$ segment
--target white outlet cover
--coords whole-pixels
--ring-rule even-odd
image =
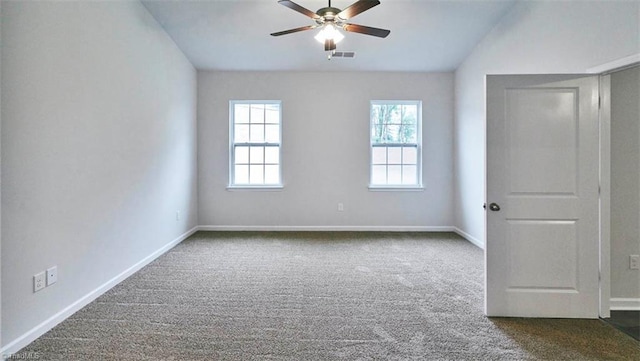
[[[48,269],[47,268],[46,275],[46,285],[49,286],[57,282],[57,266],[55,266]]]
[[[41,272],[33,276],[34,282],[34,292],[37,292],[45,288],[45,272]]]

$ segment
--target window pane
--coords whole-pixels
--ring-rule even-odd
[[[268,143],[280,143],[279,125],[266,125],[265,128],[265,141]]]
[[[265,168],[265,176],[264,183],[267,184],[278,184],[280,183],[279,174],[279,166],[277,165],[266,165]]]
[[[251,124],[250,129],[250,141],[253,142],[264,142],[264,125],[260,124],[260,125]]]
[[[249,172],[250,170],[249,177],[249,183],[252,184],[263,184],[264,182],[264,166],[262,165],[250,165]]]
[[[380,123],[378,124],[372,124],[371,135],[371,140],[373,144],[377,144],[384,143],[384,137],[386,129],[384,125],[385,124]]]
[[[237,184],[248,184],[249,182],[249,166],[247,165],[235,165],[234,174],[235,180],[234,178],[234,183]]]
[[[403,178],[402,183],[407,185],[410,184],[417,184],[417,166],[413,165],[408,165],[410,166],[404,166],[403,169]]]
[[[371,112],[372,122],[380,122],[382,118],[381,113],[381,108],[382,106],[378,104],[373,104],[371,108]]]
[[[265,110],[264,104],[251,104],[251,108],[250,121],[252,123],[264,123],[264,108]]]
[[[248,123],[249,121],[249,104],[235,104],[234,107],[234,122],[237,123]]]
[[[421,118],[419,101],[390,101],[386,103],[382,101],[371,102],[370,126],[371,154],[371,184],[376,185],[387,185],[391,186],[402,185],[418,185],[420,172],[419,156],[418,151],[421,142],[419,131]]]
[[[388,184],[401,184],[402,168],[400,165],[392,165],[388,166]]]
[[[392,123],[401,123],[401,106],[397,105],[387,105],[389,114],[389,122]]]
[[[403,164],[417,164],[417,148],[415,147],[403,147]]]
[[[402,143],[412,143],[414,144],[418,142],[417,135],[418,135],[418,131],[416,127],[410,125],[406,125],[402,127]]]
[[[388,164],[400,164],[402,163],[401,156],[401,152],[402,148],[398,147],[389,147],[388,150]]]
[[[384,165],[374,165],[373,167],[372,165],[371,183],[374,184],[386,184],[386,166]]]
[[[235,125],[234,132],[234,141],[237,142],[243,143],[244,142],[248,142],[249,140],[249,126],[247,125]]]
[[[279,147],[275,147],[271,146],[272,147],[265,147],[265,157],[264,162],[268,164],[278,164],[279,162]]]
[[[248,164],[249,162],[249,147],[245,147],[239,146],[235,148],[235,156],[234,158],[235,164]]]
[[[372,152],[372,164],[386,164],[386,155],[387,147],[373,147]]]
[[[403,105],[403,115],[402,122],[406,124],[416,124],[417,122],[417,106],[415,105]]]
[[[250,163],[253,164],[260,164],[264,163],[264,147],[257,147],[253,146],[255,147],[250,147]]]
[[[401,137],[400,133],[401,127],[399,124],[388,124],[387,126],[388,130],[387,135],[385,140],[388,142],[395,143],[400,143],[401,141]]]
[[[265,119],[266,123],[279,123],[279,118],[280,106],[276,104],[266,104],[265,107],[266,112],[265,113],[266,118]]]
[[[230,169],[232,185],[271,185],[280,184],[281,161],[280,156],[281,128],[281,106],[279,102],[262,102],[250,103],[246,101],[232,101],[231,113],[231,124],[232,136],[230,140],[230,145],[232,150],[231,159],[232,163]]]

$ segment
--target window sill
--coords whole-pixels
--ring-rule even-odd
[[[283,189],[283,185],[230,185],[226,187],[227,191],[242,191],[246,190],[251,191],[279,191]]]
[[[369,191],[420,191],[424,191],[424,187],[422,186],[389,186],[373,185],[369,185]]]

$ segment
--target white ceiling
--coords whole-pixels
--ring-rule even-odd
[[[454,70],[486,34],[510,8],[516,0],[381,0],[381,4],[348,20],[352,23],[392,30],[391,34],[385,39],[354,33],[345,33],[345,38],[337,47],[337,51],[356,51],[355,59],[334,59],[328,61],[322,45],[312,38],[318,30],[312,30],[276,37],[269,36],[274,32],[314,24],[311,19],[280,4],[275,0],[141,0],[145,6],[169,34],[197,69],[218,70],[357,71],[405,71],[434,72]],[[325,0],[295,0],[296,3],[315,12],[329,3]],[[343,9],[357,0],[333,0],[331,6]]]

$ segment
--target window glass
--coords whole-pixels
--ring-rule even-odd
[[[421,149],[421,101],[372,101],[370,112],[370,152],[371,156],[370,171],[370,186],[375,187],[421,187],[421,163],[420,159]]]
[[[281,135],[281,105],[279,101],[230,101],[230,158],[230,180],[229,185],[243,187],[277,186],[281,185],[281,166],[280,161]]]

